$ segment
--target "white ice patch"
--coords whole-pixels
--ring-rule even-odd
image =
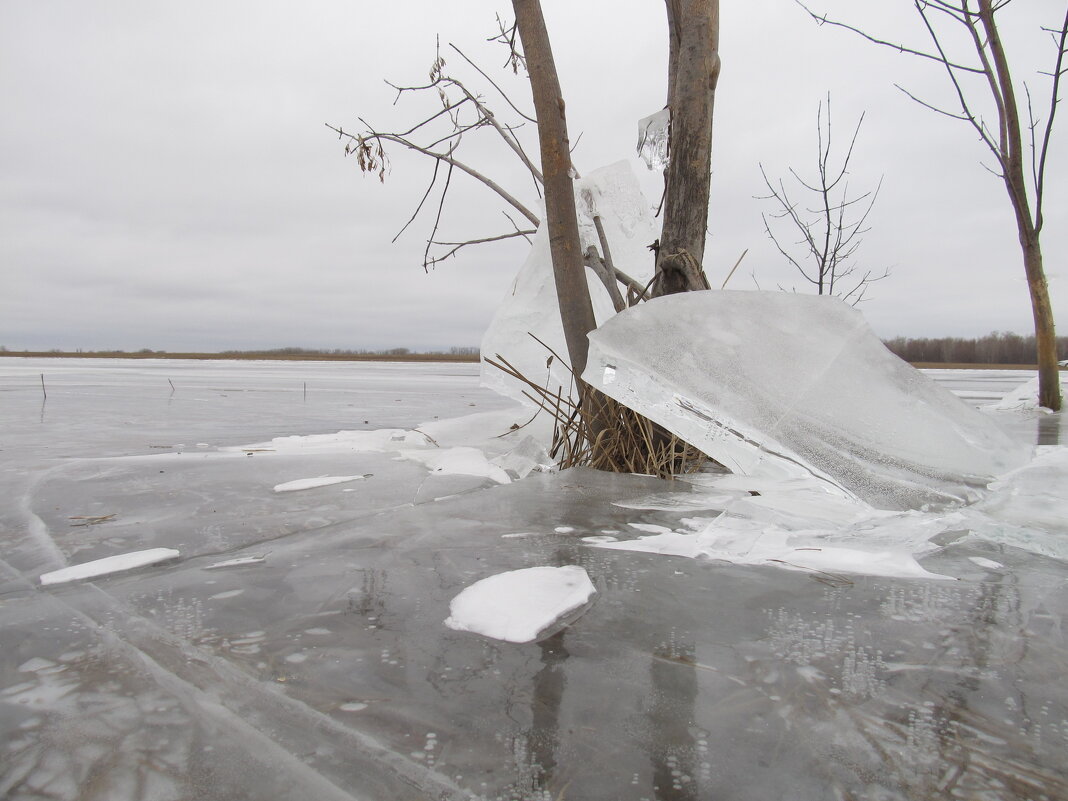
[[[482,476],[501,484],[510,483],[511,479],[502,468],[489,462],[481,450],[471,447],[456,447],[445,449],[438,449],[426,451],[407,451],[402,454],[404,458],[422,463],[434,473]]]
[[[262,555],[240,557],[219,562],[209,565],[204,568],[208,570],[264,564],[267,557],[267,553]]]
[[[99,577],[177,559],[180,555],[178,550],[167,548],[153,548],[104,558],[42,574],[40,578],[41,585],[52,585]]]
[[[1050,410],[1039,405],[1039,378],[1035,377],[1019,386],[1014,390],[1005,395],[998,401],[982,407],[987,410],[1006,411],[1034,411],[1051,414]],[[1068,371],[1063,371],[1060,376],[1062,395],[1068,394]]]
[[[996,561],[980,557],[969,557],[969,560],[980,567],[990,570],[999,570],[1005,567],[1004,565]]]
[[[919,565],[913,554],[914,550],[933,550],[925,541],[936,532],[917,525],[915,535],[923,532],[926,536],[896,536],[902,532],[876,531],[880,525],[888,528],[901,523],[883,520],[873,523],[871,529],[839,532],[832,536],[825,531],[792,531],[753,520],[723,515],[707,523],[699,531],[671,531],[615,543],[590,543],[594,547],[709,559],[744,565],[762,565],[829,575],[850,574],[904,578],[947,579],[951,577],[929,572]],[[903,524],[908,526],[918,521],[908,521]]]
[[[459,593],[450,603],[450,615],[445,621],[445,625],[455,630],[472,632],[495,639],[519,643],[531,642],[571,622],[584,612],[596,590],[583,567],[570,565],[561,567],[535,567],[498,574],[479,581]]]
[[[366,478],[367,474],[362,475],[342,476],[325,476],[295,480],[276,485],[273,488],[274,492],[288,492],[320,487],[360,480]]]

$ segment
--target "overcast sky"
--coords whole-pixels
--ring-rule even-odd
[[[511,5],[498,2],[320,0],[316,2],[3,0],[0,5],[0,342],[9,349],[217,350],[282,346],[433,349],[477,344],[526,251],[521,241],[471,248],[425,275],[420,265],[430,218],[417,221],[395,245],[390,243],[424,190],[432,165],[395,149],[386,182],[363,176],[325,122],[358,131],[360,115],[382,129],[403,129],[434,108],[432,99],[395,98],[383,79],[412,84],[425,81],[439,33],[448,69],[493,95],[446,45],[453,41],[511,90],[518,106],[530,108],[528,87],[502,69],[505,52],[486,41]],[[864,266],[893,275],[872,287],[862,309],[879,335],[975,336],[998,330],[1031,331],[1030,304],[1010,208],[1002,184],[980,166],[990,156],[967,126],[922,109],[893,87],[895,82],[938,103],[952,100],[941,73],[929,64],[863,43],[846,32],[817,27],[792,0],[723,0],[721,42],[723,69],[716,101],[713,191],[706,270],[717,286],[743,250],[750,249],[729,288],[803,287],[763,232],[760,163],[773,175],[814,170],[816,105],[830,91],[840,140],[865,112],[849,180],[859,192],[884,182],[859,257]],[[666,24],[661,0],[590,2],[543,0],[567,106],[575,163],[582,172],[623,159],[631,160],[652,203],[658,199],[660,180],[635,158],[636,122],[665,104]],[[1055,316],[1068,331],[1067,116],[1055,136],[1048,174],[1044,246]],[[1018,54],[1016,72],[1039,98],[1049,85],[1035,70],[1050,63],[1053,46],[1035,34],[1040,23],[1057,25],[1065,13],[1054,0],[1018,0],[1003,16],[1006,37]],[[456,176],[442,231],[445,238],[493,235],[508,229],[498,199],[466,176]],[[878,32],[923,43],[908,1],[812,0]],[[489,135],[464,142],[465,157],[534,205],[529,179]]]

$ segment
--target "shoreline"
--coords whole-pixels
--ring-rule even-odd
[[[217,361],[221,360],[244,361],[330,361],[425,362],[478,363],[480,359],[477,354],[405,354],[305,353],[233,352],[229,353],[92,351],[69,352],[1,351],[0,357],[33,358],[106,359],[125,359],[142,360],[157,359]]]
[[[222,360],[247,361],[327,361],[350,362],[359,361],[382,362],[422,362],[479,363],[480,357],[476,354],[413,353],[405,354],[307,353],[273,353],[260,351],[234,352],[229,353],[88,351],[81,352],[31,351],[0,351],[0,357],[33,358],[112,359],[132,359],[136,360],[157,359],[217,361]],[[912,366],[919,369],[1033,370],[1037,370],[1037,364],[1010,364],[911,362]]]

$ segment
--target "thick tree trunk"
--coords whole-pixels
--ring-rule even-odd
[[[654,283],[653,296],[709,288],[702,271],[709,202],[714,97],[720,69],[718,49],[719,29],[719,0],[666,0],[669,26],[669,103],[671,120],[664,220],[657,263],[658,280]]]
[[[539,0],[512,0],[513,7],[526,61],[538,123],[546,211],[544,224],[548,226],[551,255],[563,329],[573,372],[578,379],[585,368],[588,352],[588,334],[596,325],[586,279],[578,227],[564,102]]]
[[[1032,306],[1036,340],[1036,357],[1039,373],[1039,404],[1056,412],[1062,406],[1054,321],[1042,259],[1039,230],[1027,196],[1020,116],[1007,59],[994,17],[994,7],[991,0],[979,0],[979,15],[993,59],[997,87],[1000,92],[999,112],[1001,127],[999,145],[1004,182],[1015,214]]]
[[[1036,354],[1039,371],[1039,405],[1054,411],[1059,411],[1062,407],[1055,327],[1046,278],[1044,272],[1040,245],[1037,236],[1032,243],[1023,243],[1023,253],[1034,319],[1036,339]]]

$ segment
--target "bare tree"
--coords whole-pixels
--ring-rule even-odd
[[[817,115],[817,176],[807,180],[791,167],[789,172],[807,200],[797,200],[782,178],[773,182],[761,163],[760,169],[769,194],[758,199],[773,201],[779,210],[762,216],[766,232],[778,250],[809,284],[815,287],[817,294],[837,296],[854,305],[862,302],[871,284],[889,276],[888,268],[879,273],[869,269],[861,272],[855,257],[867,230],[866,222],[877,198],[881,183],[872,191],[850,197],[848,181],[849,167],[864,116],[860,116],[839,167],[832,164],[832,132],[831,99],[828,93],[824,118],[824,103],[819,104]],[[784,227],[800,238],[790,245],[785,245],[774,227]],[[773,227],[772,221],[783,221]]]
[[[666,0],[669,42],[668,95],[670,123],[664,209],[664,222],[657,255],[657,277],[653,289],[654,296],[710,288],[702,268],[703,263],[711,181],[711,158],[714,102],[721,64],[719,53],[719,0]]]
[[[463,143],[481,131],[490,131],[515,154],[529,175],[535,191],[541,194],[542,174],[523,148],[518,132],[526,122],[537,123],[536,119],[516,106],[500,86],[453,43],[449,48],[494,91],[510,110],[511,121],[494,112],[484,95],[470,88],[467,82],[446,71],[447,64],[439,48],[429,71],[428,82],[419,85],[403,86],[387,82],[396,92],[396,101],[407,95],[433,98],[432,110],[416,123],[400,130],[383,130],[358,117],[364,128],[360,133],[351,133],[338,126],[326,125],[346,141],[345,154],[355,156],[362,172],[374,174],[384,181],[389,168],[386,145],[396,145],[430,159],[434,165],[430,183],[411,217],[394,238],[394,242],[420,216],[440,182],[435,212],[423,256],[424,270],[453,256],[465,247],[519,237],[529,239],[540,223],[539,217],[511,191],[459,157]],[[499,197],[529,227],[522,227],[508,211],[502,212],[510,227],[503,232],[454,242],[440,237],[442,218],[453,176],[457,170],[476,180]]]
[[[854,26],[817,14],[796,0],[819,23],[847,29],[873,43],[935,62],[944,70],[956,98],[959,111],[940,108],[903,89],[908,96],[927,108],[965,123],[975,131],[994,157],[996,174],[1003,182],[1012,206],[1028,284],[1034,320],[1041,405],[1056,411],[1062,406],[1057,359],[1054,321],[1044,269],[1040,237],[1043,225],[1043,206],[1048,149],[1059,99],[1060,80],[1067,70],[1064,65],[1068,35],[1068,3],[1060,27],[1042,27],[1050,35],[1055,52],[1052,69],[1042,73],[1052,79],[1045,120],[1036,116],[1030,91],[1025,84],[1027,121],[1022,117],[1008,57],[998,26],[997,15],[1011,4],[1006,0],[913,0],[913,5],[930,39],[931,49],[912,47],[878,38]],[[991,127],[977,111],[977,94],[966,85],[968,77],[978,77],[995,109],[995,124]],[[959,58],[948,53],[949,30],[962,31],[968,43],[968,53]],[[1022,140],[1030,138],[1030,160],[1026,159]]]

